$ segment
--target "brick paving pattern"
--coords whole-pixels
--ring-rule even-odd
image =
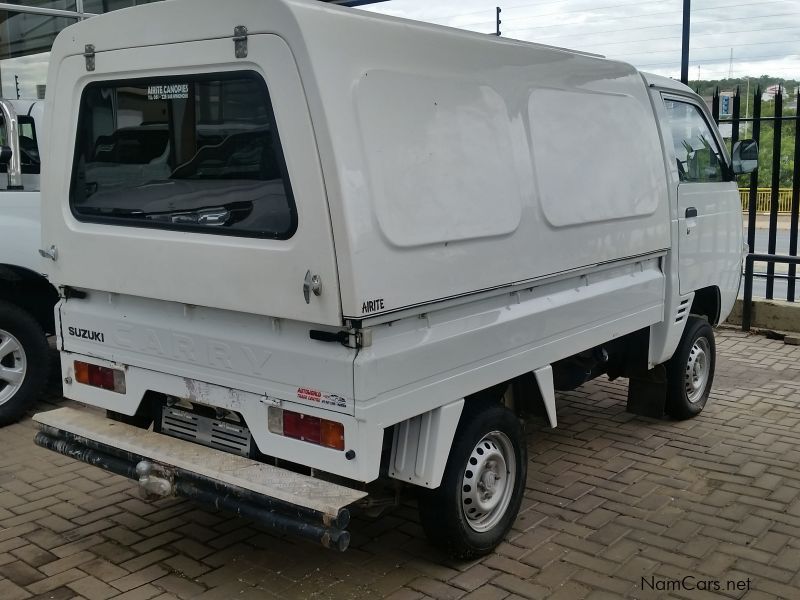
[[[0,600],[36,598],[100,600],[302,598],[480,599],[665,597],[684,598],[800,598],[800,347],[728,330],[718,333],[719,364],[712,399],[703,415],[686,423],[636,417],[625,413],[626,382],[599,380],[560,397],[558,430],[531,426],[529,478],[522,511],[507,541],[492,556],[467,564],[445,560],[425,544],[412,501],[378,519],[356,518],[351,526],[353,542],[348,553],[338,554],[304,542],[273,535],[247,521],[202,509],[184,500],[168,500],[149,505],[138,498],[131,482],[33,446],[34,427],[29,420],[0,432]],[[643,589],[642,576],[657,586],[688,576],[697,588],[718,581],[723,590]]]

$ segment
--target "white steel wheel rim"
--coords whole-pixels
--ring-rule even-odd
[[[484,436],[473,449],[465,467],[461,489],[461,504],[462,512],[470,528],[477,532],[486,532],[496,526],[503,518],[511,502],[515,485],[516,473],[516,454],[512,443],[507,435],[499,431],[494,431]]]
[[[0,329],[0,406],[11,399],[20,389],[27,373],[27,358],[23,346],[15,336],[4,330]]]
[[[693,404],[699,401],[703,396],[707,386],[709,378],[711,355],[709,341],[704,337],[699,337],[694,343],[690,351],[685,370],[684,383],[688,401]]]

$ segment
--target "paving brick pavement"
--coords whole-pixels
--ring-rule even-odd
[[[719,365],[711,401],[703,415],[686,423],[637,417],[625,413],[626,382],[597,381],[560,397],[558,430],[532,426],[529,438],[529,475],[523,509],[507,541],[491,556],[466,564],[445,560],[425,544],[412,501],[378,519],[356,518],[351,526],[354,541],[348,553],[337,554],[297,540],[273,535],[247,521],[202,509],[184,500],[168,500],[150,504],[138,499],[129,481],[38,448],[31,441],[36,429],[30,420],[0,431],[0,600],[36,598],[98,600],[304,598],[470,599],[667,597],[688,598],[800,598],[800,348],[730,330],[718,333]],[[723,591],[642,589],[642,576],[657,586],[689,576],[687,583],[720,582]],[[727,591],[727,581],[749,587]]]

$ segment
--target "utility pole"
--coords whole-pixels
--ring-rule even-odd
[[[732,79],[733,56],[733,48],[731,48],[730,53],[729,71],[728,75],[728,79]]]
[[[498,7],[500,6],[496,7],[496,36],[501,36],[501,31],[500,27],[502,20],[501,22],[500,16],[502,11],[500,7]]]
[[[683,0],[683,22],[682,45],[681,74],[681,82],[688,85],[689,77],[689,52],[691,0]]]

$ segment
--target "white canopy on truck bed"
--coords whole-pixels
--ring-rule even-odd
[[[51,81],[57,81],[51,116],[53,157],[73,155],[80,96],[59,95],[61,80],[95,81],[241,70],[255,71],[266,78],[298,211],[298,232],[289,240],[257,240],[78,223],[66,205],[71,170],[62,160],[49,163],[60,171],[45,190],[45,203],[63,203],[63,215],[51,210],[45,217],[45,245],[55,244],[71,255],[66,267],[52,266],[53,279],[70,285],[334,325],[345,319],[364,319],[447,299],[527,282],[590,265],[658,252],[670,246],[668,199],[662,151],[645,80],[632,66],[586,54],[430,25],[304,0],[233,0],[176,0],[107,14],[72,26],[57,38],[51,58]],[[302,286],[305,273],[321,274],[322,295],[304,303]],[[236,58],[232,39],[235,27],[245,25],[249,56]],[[93,45],[94,72],[83,67],[87,43]],[[110,235],[116,239],[97,254],[93,249]],[[301,86],[294,84],[293,60]]]

